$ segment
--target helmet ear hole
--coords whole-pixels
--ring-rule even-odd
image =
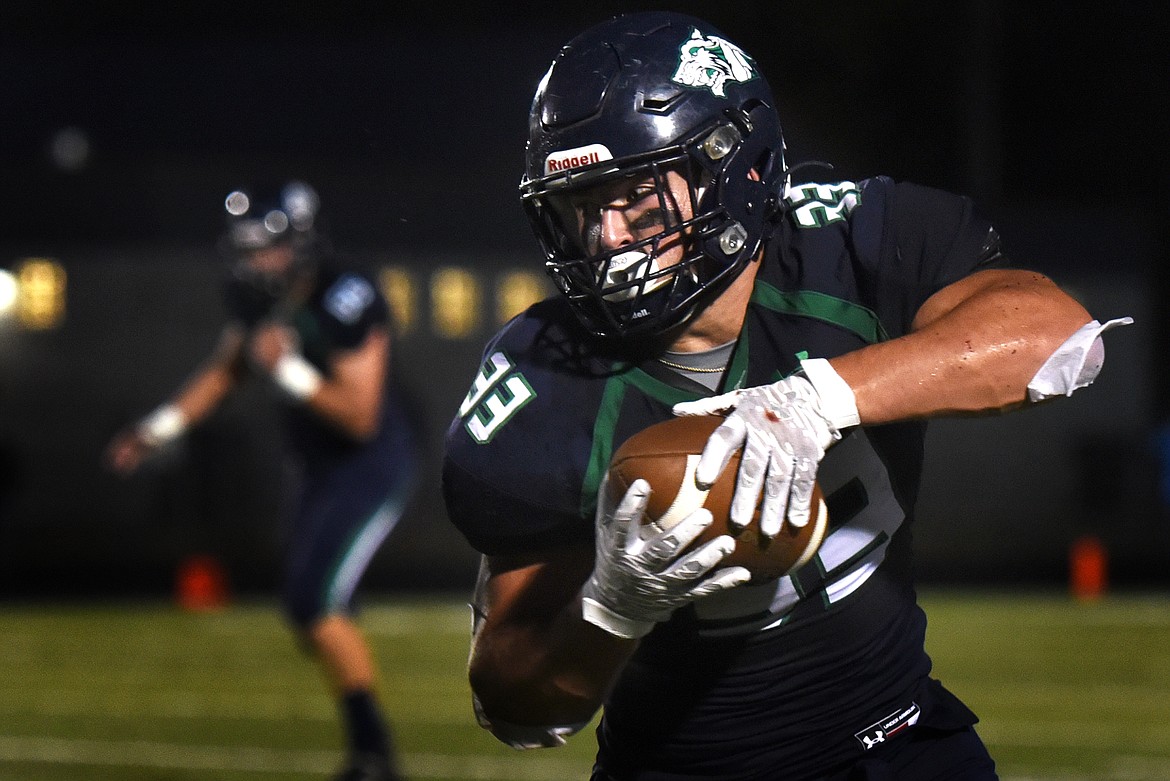
[[[761,181],[767,178],[771,171],[774,164],[775,156],[771,150],[762,150],[756,161],[752,164],[748,171],[748,178],[757,181]]]
[[[741,142],[743,137],[737,128],[729,124],[725,124],[717,127],[701,144],[701,148],[710,161],[715,162],[722,160],[734,150],[735,146]]]

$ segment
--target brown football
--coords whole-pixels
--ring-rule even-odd
[[[734,453],[728,465],[709,491],[703,492],[694,483],[694,470],[707,439],[724,418],[714,416],[673,417],[644,429],[623,442],[609,463],[610,489],[623,493],[636,478],[646,479],[652,490],[643,522],[660,531],[672,527],[696,509],[704,507],[711,511],[714,521],[699,537],[693,546],[727,532],[736,539],[736,548],[719,566],[741,565],[752,571],[752,582],[762,582],[780,577],[810,560],[822,543],[828,524],[828,512],[819,484],[814,486],[811,521],[800,529],[785,522],[776,536],[769,541],[758,533],[759,507],[751,523],[739,530],[729,529],[729,513],[741,452]]]

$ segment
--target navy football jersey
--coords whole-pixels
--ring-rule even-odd
[[[374,328],[393,328],[388,305],[375,283],[365,274],[325,264],[316,274],[313,287],[305,302],[293,311],[280,314],[296,331],[304,358],[325,376],[329,375],[331,357],[336,353],[359,348]],[[310,474],[343,465],[352,471],[363,471],[372,491],[378,491],[391,478],[386,463],[406,459],[414,445],[414,422],[406,410],[394,375],[391,371],[385,386],[379,430],[371,442],[356,442],[300,404],[290,405],[287,411],[289,443],[301,457]],[[229,287],[227,299],[230,314],[247,329],[257,321],[255,307],[247,306],[247,299]]]
[[[826,453],[818,476],[829,508],[831,528],[815,558],[800,570],[770,583],[740,587],[682,608],[643,640],[606,704],[599,735],[601,766],[617,776],[643,778],[771,778],[779,766],[793,779],[853,760],[866,750],[866,729],[897,713],[911,723],[970,724],[975,717],[929,678],[930,662],[924,651],[925,618],[916,603],[910,568],[910,522],[922,466],[925,424],[909,423],[855,429]],[[450,517],[477,551],[491,555],[592,544],[596,494],[612,453],[632,433],[671,416],[671,405],[711,393],[653,360],[642,361],[587,339],[560,297],[540,303],[512,321],[487,344],[481,369],[447,434],[443,486]],[[964,197],[880,177],[866,181],[795,185],[786,194],[786,220],[765,251],[745,320],[720,391],[771,383],[796,371],[803,358],[829,358],[907,333],[920,306],[937,290],[1000,258],[997,234]]]

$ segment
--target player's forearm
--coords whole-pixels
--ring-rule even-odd
[[[945,415],[990,413],[1010,410],[1026,403],[1028,383],[1052,353],[1081,326],[1093,319],[1083,307],[1041,275],[1016,271],[987,271],[941,292],[924,306],[911,334],[832,359],[831,365],[853,390],[862,424],[875,424]]]
[[[596,713],[624,665],[638,645],[636,641],[619,639],[581,620],[579,601],[564,610],[550,626],[518,625],[493,628],[490,622],[474,644],[469,665],[469,679],[484,714],[489,720],[526,725],[552,725],[585,724]]]
[[[325,422],[356,441],[367,441],[377,433],[381,419],[384,387],[390,348],[389,338],[385,331],[379,329],[370,333],[364,343],[357,349],[333,355],[329,373],[323,374],[298,352],[290,350],[281,355],[273,369],[273,378],[292,398],[304,404]]]
[[[502,742],[523,748],[558,745],[564,737],[587,724],[599,708],[626,661],[638,645],[635,641],[621,640],[583,621],[579,593],[594,564],[593,547],[581,545],[520,554],[483,557],[473,600],[474,618],[468,671],[480,723]]]
[[[205,365],[184,384],[171,403],[181,410],[189,422],[193,424],[207,417],[222,401],[236,383],[236,377],[229,366],[217,362],[213,362]]]
[[[237,383],[242,362],[242,350],[243,340],[241,332],[233,326],[228,326],[224,330],[214,352],[188,378],[173,396],[160,410],[169,408],[180,417],[180,429],[184,429],[203,420],[219,405]]]
[[[152,452],[182,437],[191,427],[205,418],[230,390],[236,380],[231,363],[220,360],[222,355],[218,353],[193,374],[174,396],[116,435],[105,450],[104,458],[108,466],[116,472],[125,475],[133,473]]]
[[[303,402],[317,415],[335,428],[356,441],[366,441],[372,438],[377,432],[380,419],[380,385],[375,395],[372,388],[353,389],[335,381],[322,382],[315,392]]]
[[[337,370],[330,377],[324,374],[297,352],[289,351],[282,355],[272,368],[272,378],[294,403],[301,404],[326,423],[343,434],[359,442],[369,440],[377,431],[380,418],[382,394],[382,381],[380,376]]]

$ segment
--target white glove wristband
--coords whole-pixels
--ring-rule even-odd
[[[861,424],[854,393],[850,387],[837,373],[826,359],[817,358],[801,360],[801,365],[807,379],[813,386],[819,397],[819,410],[837,431]]]
[[[634,639],[641,638],[652,630],[655,624],[651,622],[637,621],[626,618],[617,614],[594,599],[585,596],[582,600],[582,616],[584,620],[596,626],[617,637],[625,639]]]
[[[277,385],[295,399],[299,401],[305,401],[314,395],[323,383],[323,378],[320,372],[302,356],[294,352],[285,352],[277,362],[272,372],[272,376]]]
[[[166,444],[178,438],[186,431],[188,422],[185,414],[175,404],[165,404],[156,409],[141,421],[137,428],[138,435],[148,445],[152,447],[158,447]]]

